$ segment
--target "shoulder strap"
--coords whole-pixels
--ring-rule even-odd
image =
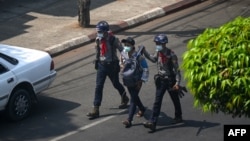
[[[115,38],[113,35],[111,35],[109,41],[111,46],[113,47],[114,46]]]
[[[144,47],[145,46],[139,46],[139,48],[136,54],[137,55],[132,56],[135,57],[133,58],[137,60],[141,54],[141,52]],[[122,57],[127,58],[125,54],[123,53],[125,52],[121,52],[121,56],[124,56]]]
[[[112,62],[114,58],[114,47],[115,37],[112,32],[109,32],[109,42],[111,46]]]
[[[114,46],[115,38],[116,38],[113,33],[114,32],[110,31],[108,32],[109,36],[109,42],[112,47]]]
[[[140,60],[142,49],[143,51],[144,46],[141,45],[141,47],[140,45],[136,55],[136,60],[138,64],[139,68],[138,66],[140,72],[142,72],[142,67],[140,63],[138,62],[140,62],[139,58]]]
[[[144,46],[139,46],[139,48],[137,52],[136,58],[139,58],[137,57],[141,55],[141,53],[142,49],[143,51]]]

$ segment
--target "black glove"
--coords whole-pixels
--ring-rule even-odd
[[[186,87],[181,86],[180,85],[178,90],[171,88],[170,91],[176,91],[176,92],[181,99],[185,94],[183,93],[188,91],[187,90]]]
[[[181,90],[187,93],[188,92],[186,88],[186,87],[181,86]]]
[[[184,93],[180,90],[178,90],[178,95],[181,99],[184,95]]]
[[[181,99],[184,95],[184,92],[188,92],[187,91],[186,87],[180,86],[179,87],[178,94]]]

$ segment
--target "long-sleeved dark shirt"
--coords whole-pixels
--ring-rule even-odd
[[[179,68],[178,59],[175,53],[171,50],[167,48],[165,48],[162,52],[162,53],[165,57],[165,61],[162,61],[163,58],[161,57],[160,52],[156,52],[155,54],[151,55],[144,49],[143,52],[144,56],[152,62],[155,63],[157,63],[158,74],[163,75],[161,76],[175,77],[176,81],[176,82],[179,86],[181,80],[181,76]]]
[[[99,39],[97,36],[96,41],[97,45],[96,46],[96,59],[102,61],[106,62],[119,61],[119,59],[117,54],[117,50],[118,48],[119,52],[122,52],[123,48],[123,47],[120,42],[118,38],[117,39],[114,35],[110,35],[106,38],[102,39]],[[106,53],[102,55],[101,53],[100,55],[100,52],[102,48],[102,44],[101,40],[106,40],[107,53],[106,51]]]

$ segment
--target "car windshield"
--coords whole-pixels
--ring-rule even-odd
[[[18,60],[14,58],[9,56],[2,53],[0,53],[0,57],[12,64],[15,65],[19,64],[18,63]]]

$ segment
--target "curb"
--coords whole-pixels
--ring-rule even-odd
[[[155,8],[140,15],[138,15],[128,19],[126,19],[123,21],[118,22],[114,23],[110,23],[110,27],[114,33],[125,29],[131,27],[141,24],[146,22],[163,16],[177,11],[187,7],[204,1],[205,0],[180,0],[174,4]],[[59,44],[46,48],[45,47],[45,51],[49,53],[51,56],[55,56],[59,54],[73,49],[88,43],[92,42],[96,37],[96,33],[95,32],[91,33],[92,34],[77,37]]]

